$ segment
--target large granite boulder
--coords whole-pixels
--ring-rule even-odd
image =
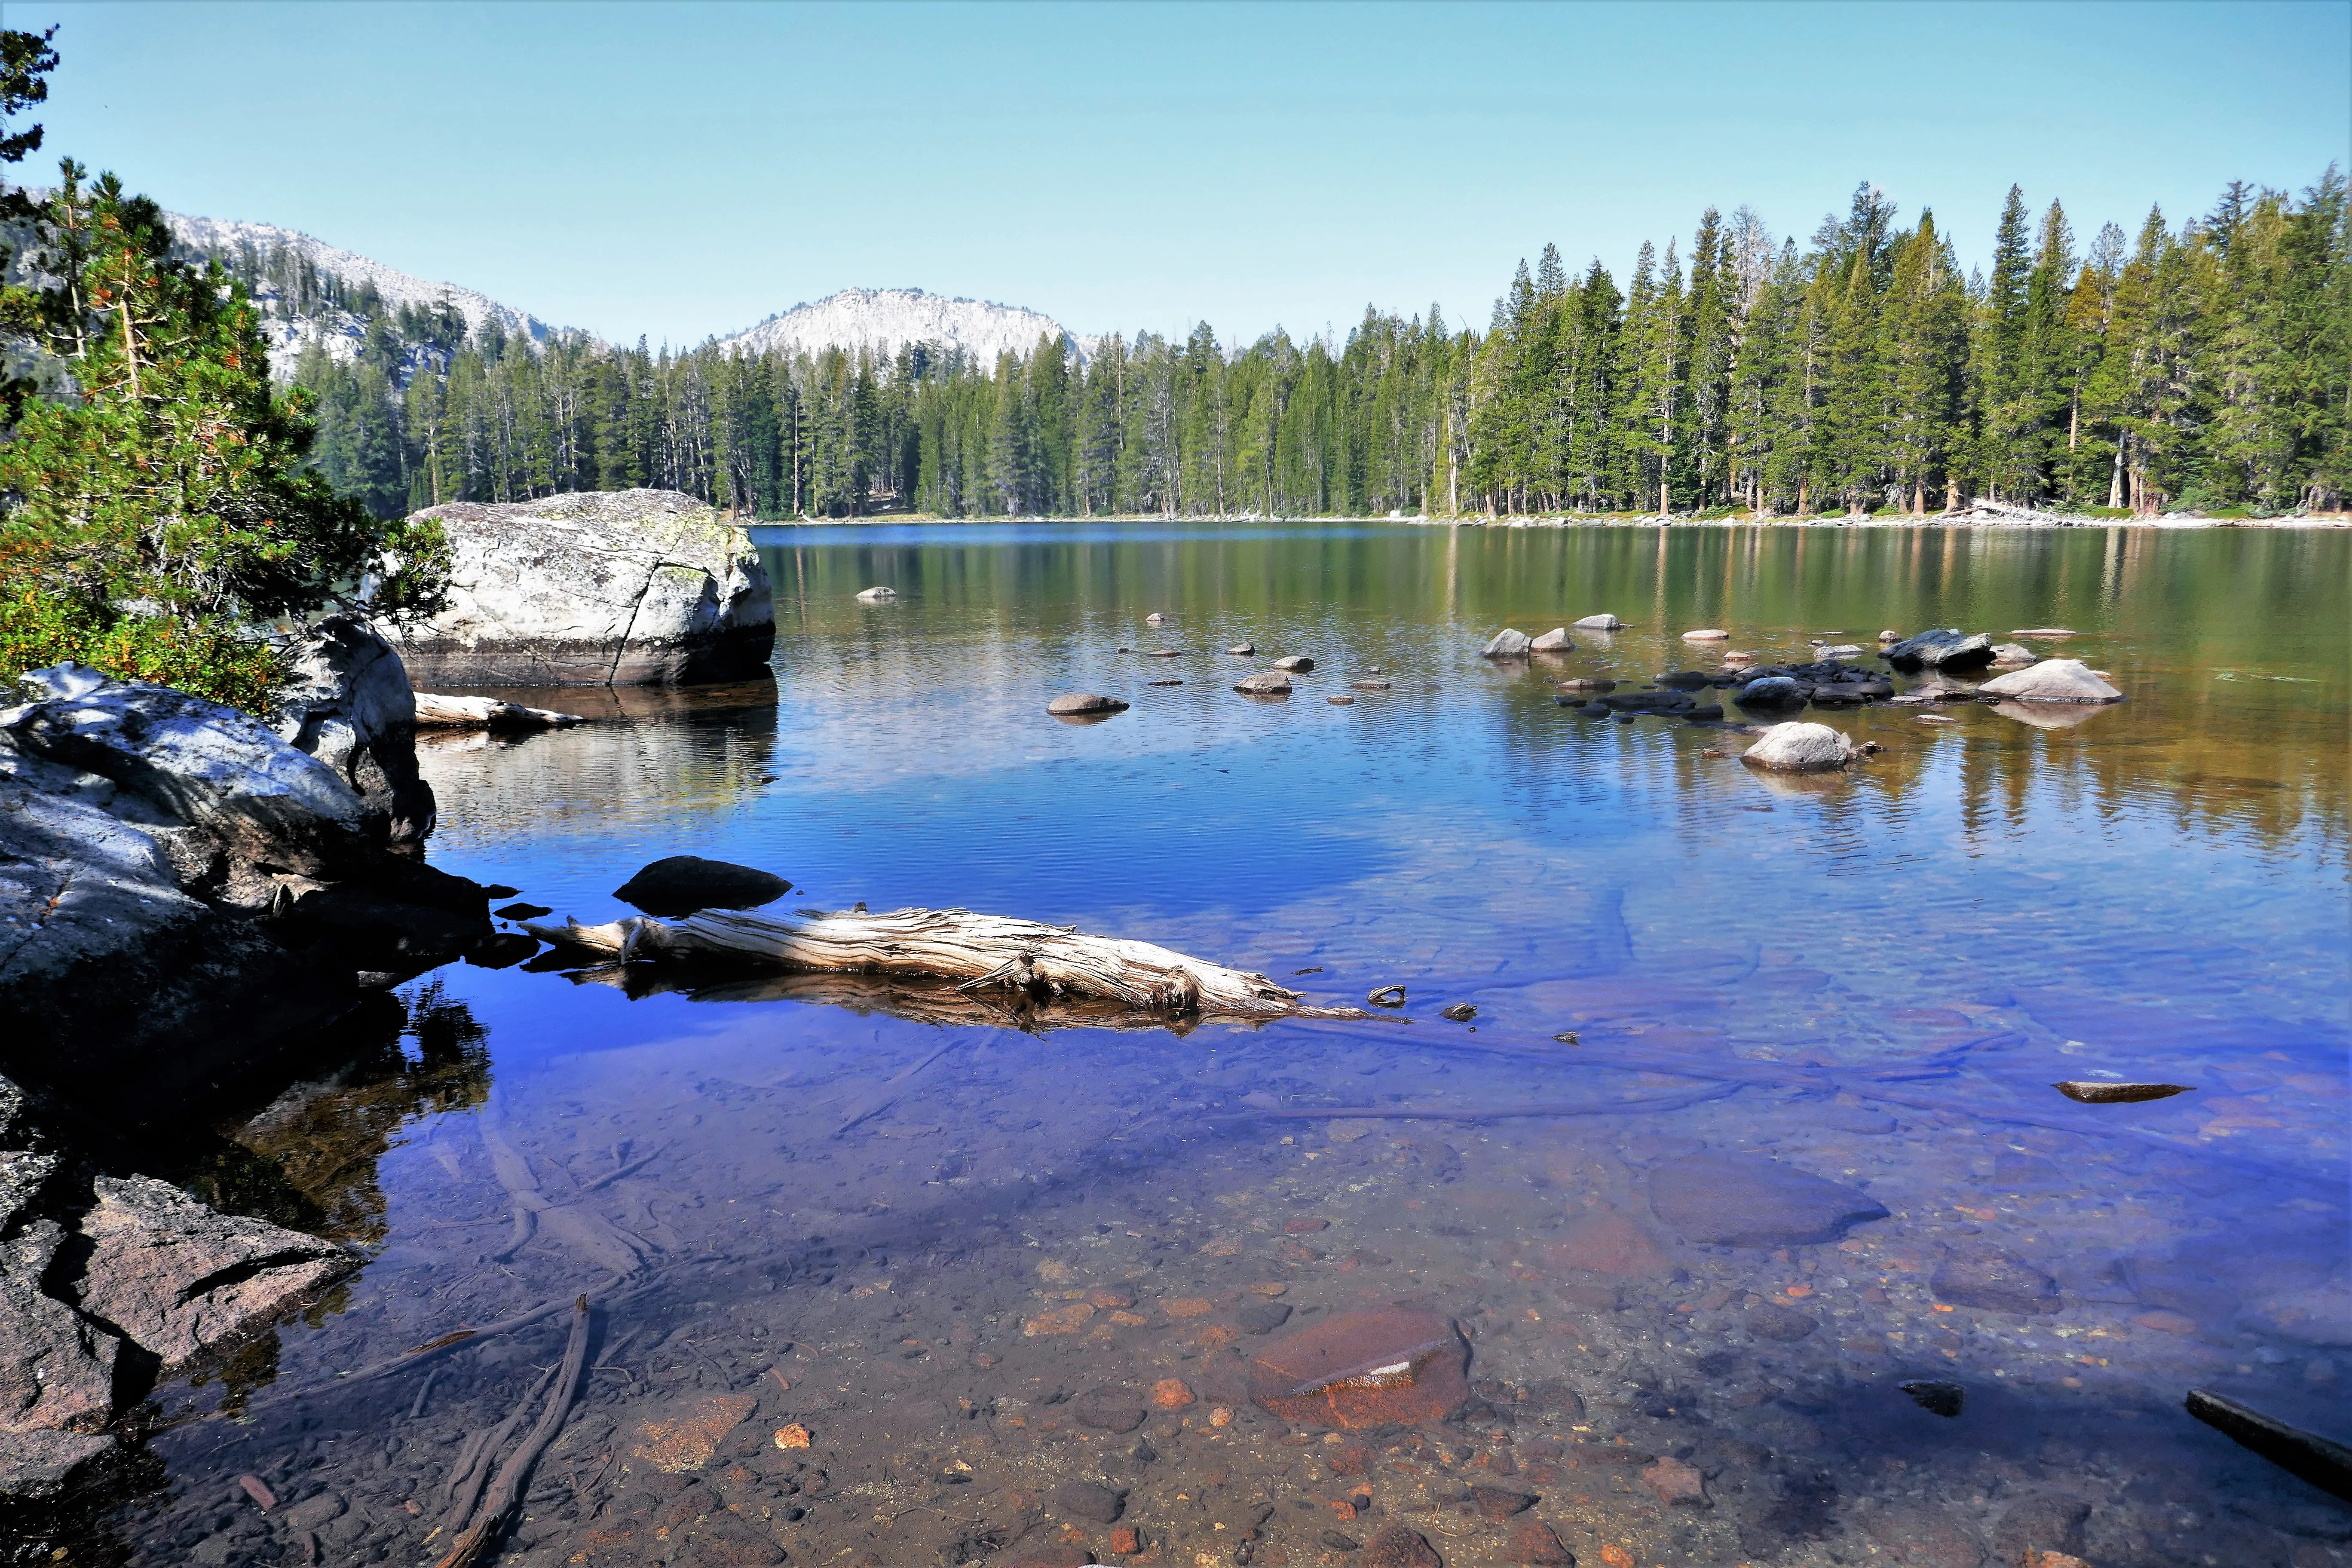
[[[417,515],[441,523],[453,551],[452,584],[446,610],[425,624],[397,632],[399,649],[413,680],[428,687],[671,684],[736,678],[763,666],[774,642],[770,584],[747,535],[698,500],[673,490],[572,493],[517,503],[448,502]]]
[[[170,689],[116,679],[69,663],[25,676],[22,703],[0,709],[0,1068],[79,1097],[170,1096],[253,1061],[349,1009],[360,986],[384,985],[458,956],[493,932],[483,889],[385,847],[390,825],[336,768],[238,710]],[[305,727],[341,744],[335,725],[348,728],[352,754],[393,734],[347,694],[344,717]]]
[[[415,695],[400,654],[373,626],[354,616],[334,616],[302,633],[289,648],[294,680],[283,693],[275,730],[281,739],[334,769],[360,797],[372,826],[386,843],[406,847],[423,842],[434,826],[436,807],[431,787],[419,775],[415,742],[417,717]]]
[[[1856,752],[1849,738],[1826,725],[1793,722],[1771,725],[1758,742],[1743,752],[1740,759],[1749,766],[1780,773],[1811,773],[1833,771],[1850,764]]]

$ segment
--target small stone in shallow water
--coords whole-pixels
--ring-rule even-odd
[[[1256,651],[1254,644],[1245,642],[1227,648],[1229,656],[1241,657],[1254,657]]]
[[[1125,1493],[1112,1489],[1083,1480],[1072,1480],[1056,1489],[1052,1497],[1055,1508],[1064,1514],[1102,1524],[1111,1523],[1119,1517],[1124,1508]]]
[[[1353,705],[1356,700],[1352,697],[1344,695],[1333,695],[1327,697],[1327,704],[1340,706]]]
[[[1364,1556],[1359,1560],[1359,1568],[1443,1568],[1443,1561],[1423,1535],[1409,1527],[1397,1525],[1384,1529],[1373,1536],[1366,1545]]]
[[[1640,1472],[1643,1479],[1664,1503],[1702,1506],[1706,1502],[1702,1474],[1696,1468],[1671,1457],[1662,1457]]]
[[[516,896],[520,890],[517,888],[502,884],[490,884],[483,887],[481,890],[487,898],[510,898]]]
[[[1387,690],[1392,689],[1392,682],[1384,679],[1368,679],[1356,681],[1352,683],[1355,689],[1364,690]]]
[[[536,919],[552,912],[551,907],[518,901],[493,911],[498,918],[517,921]]]
[[[1931,1289],[1937,1300],[1959,1306],[2028,1315],[2052,1314],[2062,1309],[2055,1281],[2016,1254],[1989,1243],[1964,1242],[1955,1246],[1931,1279]]]
[[[1550,1526],[1539,1521],[1526,1521],[1514,1531],[1505,1555],[1507,1561],[1522,1568],[1575,1568],[1576,1558]]]
[[[1458,1003],[1442,1010],[1441,1016],[1451,1021],[1466,1022],[1477,1016],[1477,1009],[1473,1004]]]
[[[1538,1495],[1509,1489],[1487,1485],[1477,1485],[1471,1488],[1472,1500],[1480,1513],[1489,1520],[1505,1521],[1525,1511],[1540,1500]]]
[[[1286,1420],[1349,1429],[1444,1419],[1468,1401],[1466,1347],[1449,1319],[1392,1308],[1339,1314],[1271,1345],[1253,1358],[1249,1368],[1252,1401]]]
[[[1292,1310],[1288,1306],[1276,1302],[1265,1302],[1241,1309],[1235,1315],[1235,1322],[1244,1332],[1255,1335],[1263,1335],[1281,1327],[1288,1321]]]
[[[1743,1320],[1743,1326],[1755,1337],[1792,1343],[1810,1335],[1818,1328],[1817,1321],[1802,1312],[1770,1302],[1763,1302],[1748,1310]]]
[[[1173,687],[1184,685],[1184,681],[1180,679],[1164,679],[1147,681],[1147,686],[1157,687]]]
[[[1166,623],[1170,617],[1163,613],[1158,612],[1153,612],[1147,615],[1145,618],[1147,624],[1158,626]]]
[[[1305,656],[1289,656],[1275,660],[1275,668],[1293,673],[1306,673],[1315,669],[1315,659]]]
[[[1533,642],[1526,635],[1514,629],[1507,628],[1497,632],[1482,651],[1482,656],[1490,658],[1506,658],[1525,657],[1530,650]]]
[[[1404,1005],[1406,998],[1406,989],[1402,984],[1376,988],[1367,994],[1367,1001],[1370,1005],[1389,1007],[1399,1007]]]
[[[2053,1087],[2071,1100],[2088,1104],[2124,1103],[2155,1100],[2190,1091],[2193,1086],[2157,1083],[2125,1083],[2074,1080],[2055,1082]]]
[[[1287,675],[1278,671],[1253,673],[1235,684],[1234,690],[1244,694],[1255,696],[1289,695],[1293,689]]]
[[[1154,1383],[1151,1393],[1151,1402],[1155,1407],[1165,1410],[1181,1409],[1196,1402],[1197,1396],[1192,1388],[1181,1379],[1166,1378]]]
[[[1146,1414],[1140,1402],[1134,1395],[1121,1389],[1106,1387],[1094,1390],[1081,1396],[1073,1406],[1076,1417],[1083,1426],[1120,1434],[1131,1431],[1142,1424]]]
[[[1966,1392],[1964,1386],[1957,1383],[1939,1380],[1916,1380],[1899,1384],[1900,1389],[1923,1409],[1941,1417],[1955,1418],[1962,1413]]]

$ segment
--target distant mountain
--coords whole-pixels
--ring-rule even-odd
[[[338,280],[344,303],[291,300],[278,280],[266,274],[254,282],[254,295],[264,317],[273,373],[289,374],[310,334],[320,332],[330,353],[340,362],[355,358],[366,333],[366,320],[348,308],[353,295],[366,287],[393,312],[406,306],[435,311],[446,303],[463,318],[469,333],[494,320],[505,333],[543,344],[558,330],[542,320],[457,285],[425,280],[294,230],[266,225],[168,213],[175,237],[191,252],[215,257],[233,268],[247,255],[255,267],[267,268],[273,256],[307,262],[317,274]]]
[[[990,370],[1000,353],[1010,350],[1024,356],[1034,351],[1041,335],[1070,340],[1070,334],[1053,318],[1024,308],[927,293],[918,289],[874,289],[852,288],[775,315],[748,330],[719,340],[719,346],[760,354],[775,349],[815,353],[828,347],[867,348],[886,359],[901,344],[928,342],[961,351]]]

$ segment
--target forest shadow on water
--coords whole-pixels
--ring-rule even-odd
[[[685,973],[567,959],[441,970],[320,1048],[333,1067],[226,1113],[173,1172],[224,1203],[350,1237],[371,1255],[357,1279],[241,1366],[160,1390],[151,1407],[164,1478],[77,1556],[153,1563],[440,1562],[477,1480],[539,1420],[577,1298],[590,1302],[579,1394],[537,1460],[499,1560],[521,1563],[1608,1564],[2014,1563],[2031,1548],[2111,1567],[2352,1563],[2352,1512],[2183,1414],[2200,1386],[2339,1438],[2352,1341],[2347,1237],[2346,535],[2322,532],[1019,524],[763,531],[780,618],[773,685],[616,699],[582,729],[429,745],[443,816],[434,861],[587,921],[627,912],[611,890],[656,856],[693,853],[768,868],[798,884],[779,908],[959,906],[1160,942],[1343,1005],[1402,984],[1406,1005],[1383,1017],[1172,1029],[865,976]],[[1570,711],[1553,683],[1715,668],[1697,626],[1770,661],[1932,626],[2075,632],[2022,642],[2106,669],[2129,700],[2063,724],[1974,702],[1805,713],[1883,749],[1827,782],[1759,777],[1727,729]],[[1496,628],[1538,632],[1604,610],[1633,625],[1517,664],[1476,657]],[[2139,1104],[2077,1105],[2058,1079],[2168,1081],[2189,1092]],[[1316,659],[1286,700],[1243,699],[1233,681],[1287,653]],[[1072,689],[1132,704],[1083,727],[1043,711]]]

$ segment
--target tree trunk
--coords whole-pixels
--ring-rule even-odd
[[[1078,935],[1074,929],[962,910],[912,908],[887,913],[844,912],[788,916],[755,911],[706,910],[674,921],[635,917],[600,926],[525,924],[524,929],[540,939],[618,959],[671,957],[756,968],[946,978],[969,992],[995,988],[1048,997],[1100,998],[1142,1011],[1211,1018],[1365,1017],[1360,1010],[1316,1008],[1261,974],[1237,971],[1138,941]]]

